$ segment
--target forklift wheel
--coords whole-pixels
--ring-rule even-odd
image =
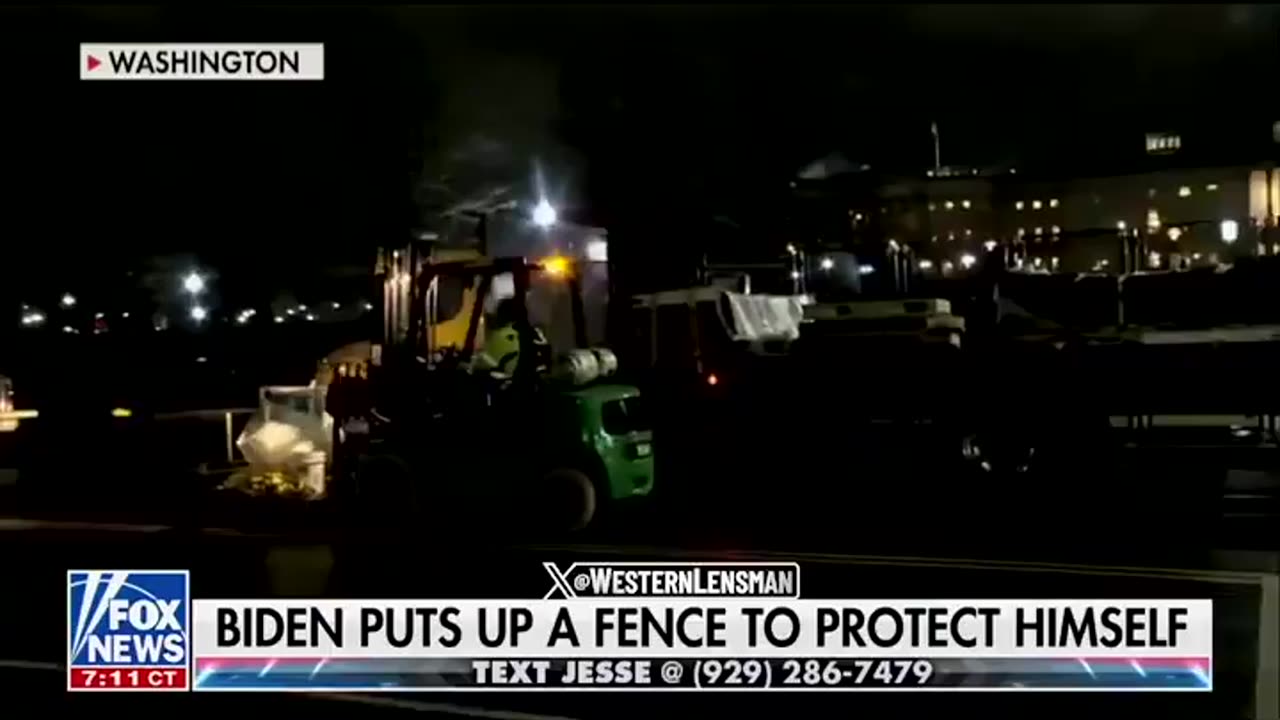
[[[546,502],[546,518],[551,521],[553,529],[557,531],[579,531],[588,527],[596,519],[598,508],[597,490],[591,480],[586,474],[572,468],[560,468],[551,471],[544,476],[542,485]]]

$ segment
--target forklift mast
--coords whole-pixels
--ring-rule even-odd
[[[434,249],[411,246],[383,253],[384,323],[383,339],[385,363],[433,366],[447,347],[455,347],[460,360],[467,362],[476,355],[486,308],[485,302],[493,287],[494,278],[508,274],[513,278],[514,292],[510,300],[511,320],[518,333],[521,357],[533,357],[533,333],[527,304],[532,274],[539,267],[521,258],[482,258],[471,252]],[[445,281],[461,282],[463,301],[455,317],[441,319],[438,314],[441,288]],[[519,363],[516,374],[533,371],[532,363]],[[453,325],[457,332],[440,333],[446,325]]]
[[[427,358],[447,345],[460,345],[471,305],[477,301],[473,278],[425,271],[445,264],[481,260],[481,256],[475,250],[438,248],[428,243],[419,242],[380,251],[377,272],[381,279],[383,291],[383,323],[382,342],[389,349],[408,345]],[[453,282],[448,288],[441,285],[442,276]]]

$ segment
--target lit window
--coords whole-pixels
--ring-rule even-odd
[[[1117,224],[1117,229],[1122,231],[1126,229],[1127,225],[1124,221],[1118,221]]]
[[[928,208],[930,212],[936,211],[936,204],[930,202]]]
[[[1026,232],[1025,228],[1018,228],[1017,232],[1017,236],[1021,237],[1021,236],[1025,235],[1025,231]]]
[[[993,239],[989,239],[983,243],[985,249],[989,252],[993,251],[997,246],[997,242]]]
[[[972,236],[972,230],[966,228],[964,231],[965,236],[968,237]]]
[[[945,209],[950,210],[954,208],[954,202],[952,201],[946,201],[945,204]]]
[[[921,259],[919,262],[919,268],[923,270],[930,270],[933,266],[933,262],[928,259]]]
[[[1161,261],[1161,253],[1153,251],[1149,253],[1148,261],[1150,266],[1154,268],[1159,268]]]
[[[1033,258],[1033,263],[1034,267],[1039,268],[1042,266],[1042,258],[1038,257]]]
[[[955,237],[955,233],[953,232],[948,232],[947,236],[947,240],[950,241],[954,241]]]
[[[1158,210],[1154,209],[1150,209],[1147,214],[1147,225],[1149,229],[1153,231],[1158,230],[1161,225],[1161,219]]]
[[[1035,227],[1034,230],[1034,235],[1039,236],[1043,234],[1043,228],[1041,227]]]
[[[1218,184],[1214,183],[1209,183],[1211,184],[1207,184],[1205,189],[1210,192],[1217,191],[1219,188]]]
[[[938,236],[937,235],[933,235],[932,237],[931,235],[931,242],[937,242],[938,238]]]
[[[1191,188],[1188,186],[1180,186],[1178,193],[1179,197],[1189,197],[1192,193]]]
[[[1177,150],[1181,147],[1181,141],[1180,136],[1173,134],[1153,133],[1146,136],[1146,143],[1147,151],[1153,153]]]
[[[1170,227],[1167,231],[1167,235],[1171,241],[1178,241],[1182,234],[1182,229],[1178,227]]]
[[[1154,188],[1149,188],[1147,192],[1149,198],[1153,198],[1157,195],[1157,190]]]
[[[927,177],[933,177],[934,175],[934,171],[932,170],[927,171]]]
[[[1056,208],[1060,205],[1058,199],[1054,198],[1049,200],[1049,208]]]
[[[962,203],[962,207],[965,209],[969,209],[971,206],[971,202],[968,200],[963,200]]]
[[[1020,211],[1024,209],[1025,203],[1022,201],[1018,201],[1016,202],[1015,203],[1015,209]]]
[[[1042,205],[1041,200],[1032,200],[1032,207],[1035,211],[1041,209]]]
[[[1059,266],[1060,259],[1056,256],[1051,258],[1051,267],[1053,270],[1057,270]]]
[[[1056,225],[1055,225],[1051,227],[1051,233],[1055,235],[1059,234],[1060,232],[1060,227]]]

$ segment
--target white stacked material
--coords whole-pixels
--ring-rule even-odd
[[[800,296],[770,295],[751,295],[736,293],[725,293],[732,315],[733,339],[751,341],[793,340],[799,337],[801,323],[804,317],[804,308]]]
[[[847,349],[852,342],[864,347],[868,342],[880,348],[886,345],[947,344],[959,347],[966,328],[965,318],[951,314],[951,303],[944,299],[913,299],[886,301],[862,301],[820,304],[804,308],[808,321],[804,336],[823,344],[838,343]]]
[[[964,317],[945,314],[938,315],[907,315],[893,317],[830,322],[821,324],[817,332],[827,336],[837,336],[858,335],[872,333],[911,333],[964,332],[966,325]]]
[[[914,316],[951,315],[951,303],[945,299],[913,299],[911,300],[876,301],[859,301],[839,303],[824,303],[810,305],[804,308],[804,317],[811,320],[878,319],[893,317]]]

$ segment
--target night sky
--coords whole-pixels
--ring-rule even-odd
[[[3,267],[12,292],[45,283],[38,267],[85,279],[141,265],[150,255],[189,252],[239,282],[264,282],[364,258],[380,240],[401,238],[420,218],[413,199],[440,202],[420,187],[440,180],[459,196],[504,183],[525,192],[536,159],[569,217],[618,225],[643,216],[651,223],[722,212],[750,226],[801,165],[833,150],[878,167],[919,168],[931,163],[930,121],[942,125],[944,162],[962,164],[1091,165],[1141,153],[1142,131],[1202,127],[1227,149],[1251,132],[1266,138],[1277,109],[1273,82],[1280,60],[1277,10],[1251,6],[867,7],[847,10],[487,8],[206,10],[98,9],[0,9],[0,59],[5,69],[5,95],[0,103]],[[325,41],[328,79],[322,83],[79,83],[76,44],[83,41]]]

